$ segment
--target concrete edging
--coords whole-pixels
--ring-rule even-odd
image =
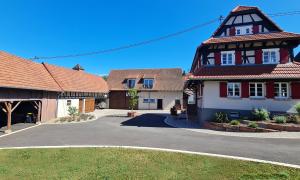
[[[288,167],[293,168],[300,169],[299,165],[284,163],[272,161],[250,158],[235,156],[226,155],[209,153],[181,150],[172,149],[160,148],[149,147],[135,146],[126,146],[106,145],[68,145],[66,146],[36,146],[16,147],[10,147],[0,148],[0,150],[4,150],[25,149],[44,149],[65,148],[120,148],[127,149],[146,150],[159,151],[176,153],[180,153],[198,155],[214,157],[230,159],[245,161],[262,163],[276,165]]]
[[[169,116],[168,116],[164,119],[164,123],[165,123],[170,126],[173,127],[182,129],[199,133],[209,134],[222,136],[237,137],[254,138],[273,139],[300,139],[300,132],[267,132],[263,133],[257,132],[252,133],[246,132],[230,132],[218,131],[206,129],[187,128],[183,127],[176,126],[176,125],[170,122],[169,122],[171,117]],[[294,137],[293,135],[294,133]]]

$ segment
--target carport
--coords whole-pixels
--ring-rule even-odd
[[[12,132],[12,126],[13,124],[22,123],[35,123],[39,124],[41,120],[41,114],[42,104],[41,100],[12,100],[8,101],[4,101],[0,102],[0,106],[1,110],[0,118],[2,119],[0,122],[0,126],[2,127],[6,125],[6,128],[5,133],[9,133]]]

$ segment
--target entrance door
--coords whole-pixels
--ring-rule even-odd
[[[83,99],[79,99],[79,112],[82,113],[83,113]]]
[[[163,109],[163,99],[157,99],[157,109]]]

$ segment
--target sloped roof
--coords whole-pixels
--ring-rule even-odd
[[[83,71],[74,70],[61,67],[44,63],[43,63],[45,67],[61,88],[63,91],[76,92],[94,92],[101,93],[108,92],[108,87],[106,82],[102,77],[86,73]]]
[[[189,75],[189,79],[212,80],[223,80],[256,79],[300,79],[300,63],[296,62],[291,63],[272,65],[259,65],[247,66],[243,65],[239,66],[222,66],[206,67],[202,67],[193,75]]]
[[[42,64],[37,63],[18,57],[2,51],[0,51],[0,68],[1,66],[0,75],[0,87],[14,88],[27,89],[37,90],[58,91],[62,91],[62,90],[47,71]]]
[[[229,19],[231,17],[236,15],[237,14],[249,13],[249,11],[253,11],[253,13],[257,13],[259,15],[263,18],[265,19],[276,28],[278,32],[284,31],[281,28],[265,14],[257,7],[253,6],[237,6],[230,12],[222,23],[213,34],[212,37],[215,37],[218,32],[219,32]]]
[[[221,43],[240,42],[256,41],[269,40],[300,40],[300,34],[285,32],[276,32],[274,33],[270,33],[256,34],[237,36],[233,36],[223,37],[213,38],[213,37],[203,42],[203,44],[214,44]]]
[[[179,68],[171,68],[169,69],[139,69],[117,70],[112,70],[109,75],[107,81],[110,90],[127,90],[126,81],[129,78],[136,77],[136,86],[135,88],[139,90],[149,90],[143,88],[143,84],[142,79],[147,77],[148,78],[153,78],[154,80],[154,87],[150,90],[157,91],[183,91],[184,81],[182,77],[182,70]]]
[[[250,10],[256,9],[257,11],[258,8],[254,6],[239,6],[235,7],[232,11],[233,12],[238,12]]]

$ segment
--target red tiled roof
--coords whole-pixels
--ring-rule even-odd
[[[37,63],[15,56],[2,51],[0,51],[0,68],[1,66],[0,75],[0,87],[14,88],[27,89],[39,90],[56,91],[63,91],[57,84],[42,64]]]
[[[63,90],[63,91],[76,92],[92,92],[101,93],[108,92],[108,88],[107,84],[103,78],[102,77],[86,73],[83,71],[74,70],[48,64],[44,64],[45,67]]]
[[[242,66],[223,66],[207,67],[203,67],[198,70],[194,75],[190,75],[189,79],[210,80],[227,80],[250,79],[300,79],[300,63],[296,62],[291,63],[274,65],[264,65]]]
[[[300,40],[300,34],[291,33],[287,32],[278,32],[274,33],[270,33],[258,34],[249,35],[235,36],[223,37],[213,38],[213,37],[203,42],[203,44],[207,45],[208,44],[228,43],[233,42],[242,42],[267,40]]]
[[[232,10],[232,12],[236,12],[245,11],[249,10],[258,9],[257,7],[253,6],[238,6]]]
[[[139,90],[149,90],[143,88],[143,84],[141,80],[143,78],[154,78],[154,85],[152,89],[150,90],[157,91],[179,91],[183,90],[184,81],[182,77],[182,70],[178,68],[171,68],[169,69],[139,69],[117,70],[112,70],[109,75],[107,81],[110,90],[126,90],[128,89],[126,85],[126,79],[128,79],[128,77],[136,77],[136,86],[135,88]]]

